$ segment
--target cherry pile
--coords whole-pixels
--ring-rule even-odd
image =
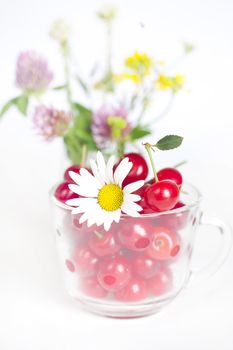
[[[155,175],[155,179],[145,182],[144,186],[135,192],[141,196],[139,204],[142,208],[141,217],[137,218],[124,217],[119,224],[113,224],[110,230],[106,233],[102,228],[95,226],[88,228],[86,223],[79,225],[79,215],[69,216],[77,239],[75,245],[72,240],[70,252],[65,261],[66,271],[77,278],[77,286],[85,295],[97,298],[106,298],[124,302],[134,302],[146,299],[147,297],[160,296],[171,291],[173,285],[172,262],[177,260],[182,250],[182,244],[179,232],[186,224],[188,212],[172,213],[173,210],[185,206],[179,199],[182,182],[182,176],[176,168],[163,168]],[[146,160],[139,154],[135,153],[124,154],[134,164],[124,182],[123,186],[139,180],[147,180],[148,174],[148,168]],[[55,192],[55,197],[64,204],[69,199],[79,197],[70,190],[67,185],[73,181],[69,175],[69,171],[79,172],[81,167],[74,165],[67,169],[64,175],[64,182],[58,186]],[[156,217],[145,215],[158,212],[170,211],[171,212]]]
[[[108,232],[102,231],[96,227],[91,230],[85,224],[76,226],[78,215],[73,218],[73,225],[75,229],[73,233],[76,237],[76,244],[71,244],[70,254],[64,262],[68,271],[77,281],[77,285],[81,292],[88,296],[98,298],[106,298],[123,302],[135,302],[143,300],[149,297],[160,296],[171,291],[173,284],[173,276],[171,266],[172,261],[176,260],[179,254],[181,246],[181,240],[178,233],[170,228],[161,226],[155,226],[152,221],[141,219],[125,218],[118,224],[114,224]]]

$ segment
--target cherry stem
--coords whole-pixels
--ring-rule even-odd
[[[186,162],[188,161],[184,160],[178,163],[173,166],[174,168],[178,168],[188,163]]]
[[[155,182],[158,182],[159,180],[157,174],[156,168],[155,167],[155,163],[153,158],[152,151],[151,152],[152,147],[149,143],[145,143],[144,145],[149,157],[153,171],[154,176],[155,180]]]
[[[80,165],[82,167],[86,166],[85,165],[87,153],[87,148],[86,144],[83,144],[82,149],[82,155]]]
[[[99,239],[103,239],[103,234],[95,230],[94,233]]]

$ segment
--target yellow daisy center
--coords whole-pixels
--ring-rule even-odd
[[[121,188],[118,185],[114,184],[108,184],[103,187],[100,190],[98,194],[98,202],[102,209],[103,209],[107,211],[114,211],[120,208],[123,202],[123,192]]]

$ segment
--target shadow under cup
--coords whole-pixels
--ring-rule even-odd
[[[148,315],[157,312],[171,301],[182,289],[187,283],[191,274],[190,266],[195,238],[195,231],[200,221],[200,204],[201,196],[198,190],[191,185],[185,184],[181,196],[181,201],[185,205],[177,209],[161,213],[145,214],[136,219],[123,214],[119,224],[113,224],[107,233],[103,228],[94,226],[88,228],[86,224],[79,224],[79,216],[71,214],[71,208],[57,201],[54,195],[54,188],[51,192],[54,225],[56,236],[56,241],[66,289],[71,296],[83,304],[89,311],[110,317],[136,317]]]

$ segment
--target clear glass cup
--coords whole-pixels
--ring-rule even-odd
[[[190,281],[197,279],[202,280],[217,271],[228,255],[232,244],[232,235],[231,228],[219,219],[213,218],[206,219],[200,211],[201,196],[198,190],[190,184],[185,184],[181,196],[181,201],[184,205],[179,208],[165,212],[141,215],[138,219],[123,215],[119,224],[114,224],[109,231],[105,232],[103,228],[94,226],[88,228],[86,224],[79,225],[79,216],[70,214],[72,208],[59,202],[54,196],[54,187],[51,192],[51,196],[56,241],[66,289],[70,295],[92,312],[111,317],[138,317],[156,313],[173,300]],[[194,274],[191,263],[196,234],[196,229],[201,225],[212,225],[218,229],[223,244],[218,251],[218,256],[206,267]],[[208,255],[208,247],[206,249]]]

